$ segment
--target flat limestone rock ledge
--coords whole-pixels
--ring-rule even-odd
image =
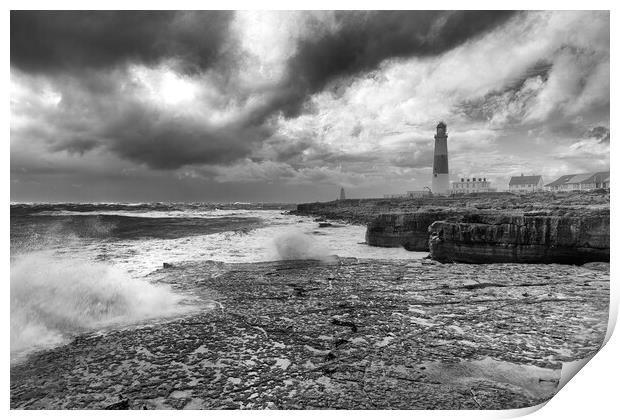
[[[429,260],[411,261],[338,259],[334,262],[298,261],[250,264],[186,263],[153,273],[151,281],[164,282],[205,302],[205,308],[177,318],[85,335],[64,346],[32,355],[27,361],[11,366],[10,407],[16,409],[99,409],[120,402],[130,408],[225,409],[503,409],[533,406],[549,399],[556,392],[563,364],[592,355],[601,347],[607,326],[609,298],[609,264],[581,266],[496,264],[442,264]]]
[[[444,209],[446,210],[426,211],[422,211],[413,213],[397,214],[392,213],[384,214],[380,214],[367,224],[367,228],[365,237],[367,245],[382,247],[403,247],[410,251],[429,251],[429,226],[436,221],[441,220],[445,220],[460,215],[462,212],[455,210]]]
[[[554,215],[568,215],[572,212],[576,215],[596,209],[609,209],[610,197],[609,190],[594,190],[592,191],[555,192],[540,192],[522,195],[506,192],[484,193],[461,195],[455,195],[447,197],[439,196],[416,198],[409,197],[401,198],[375,198],[339,200],[328,202],[300,203],[291,213],[299,215],[312,216],[321,218],[358,224],[369,224],[379,215],[389,213],[405,214],[432,209],[459,210],[469,210],[475,212],[505,212],[509,213],[539,211],[544,211]]]
[[[471,215],[460,221],[436,221],[428,229],[430,235],[429,244],[431,259],[444,262],[489,263],[505,262],[516,263],[547,263],[580,264],[599,261],[608,262],[610,258],[610,222],[609,213],[592,213],[577,217],[548,216],[544,215],[521,215],[507,216]]]

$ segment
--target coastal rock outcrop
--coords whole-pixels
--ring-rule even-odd
[[[437,196],[420,198],[382,199],[351,199],[322,203],[311,203],[299,204],[293,214],[320,217],[323,221],[334,220],[367,225],[366,240],[367,245],[386,247],[402,247],[411,251],[431,251],[431,255],[435,260],[478,263],[503,262],[583,264],[592,261],[609,261],[609,191],[596,190],[555,193],[547,192],[521,195],[509,193],[474,194],[448,197]],[[429,234],[429,226],[434,225]]]
[[[429,226],[429,245],[431,258],[443,262],[486,263],[547,263],[580,264],[596,261],[610,261],[609,247],[610,223],[609,213],[600,213],[583,215],[579,217],[529,214],[515,215],[467,215],[456,221],[436,221]]]
[[[381,214],[368,223],[366,233],[366,243],[371,246],[388,247],[403,247],[410,251],[429,251],[429,234],[428,230],[429,226],[436,221],[449,219],[459,215],[458,211],[452,210],[440,210],[438,211],[430,211],[400,214],[396,213]]]

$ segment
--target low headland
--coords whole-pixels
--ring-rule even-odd
[[[504,262],[509,263],[557,263],[580,264],[599,261],[609,261],[609,190],[596,190],[560,193],[542,192],[524,195],[505,193],[472,194],[459,196],[398,199],[351,199],[320,203],[299,204],[294,212],[297,214],[367,225],[366,242],[371,246],[400,247],[413,251],[429,251],[432,259],[445,262],[484,263]]]

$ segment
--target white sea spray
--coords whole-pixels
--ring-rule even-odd
[[[110,264],[60,256],[48,251],[40,251],[17,256],[11,263],[11,280],[10,285],[11,307],[11,354],[15,355],[35,349],[55,346],[69,339],[73,334],[117,324],[123,324],[171,315],[182,311],[180,304],[182,297],[176,294],[166,285],[153,285],[147,281],[129,276],[126,272]]]
[[[328,247],[311,236],[300,231],[293,229],[277,236],[274,240],[274,245],[278,256],[283,260],[301,260],[305,259],[326,260],[330,259],[330,252]]]

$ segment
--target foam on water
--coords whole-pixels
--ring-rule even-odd
[[[82,211],[64,210],[44,211],[38,212],[33,216],[93,216],[97,215],[135,217],[137,216],[146,218],[183,217],[216,218],[231,216],[244,215],[249,211],[245,210],[214,209],[212,210],[160,210],[140,211],[140,212],[125,210],[98,210]]]
[[[335,255],[342,257],[393,259],[416,259],[424,257],[426,253],[409,252],[401,248],[384,248],[370,247],[364,243],[365,226],[346,225],[321,228],[309,217],[285,215],[279,210],[196,210],[159,212],[149,209],[136,211],[113,211],[118,215],[136,218],[175,217],[196,217],[212,219],[234,216],[238,218],[259,218],[262,222],[254,227],[237,228],[231,223],[232,230],[172,238],[145,235],[121,237],[108,235],[114,225],[92,218],[92,214],[109,214],[108,210],[89,212],[91,218],[67,225],[46,221],[48,230],[34,235],[25,234],[17,238],[11,257],[11,356],[13,361],[35,349],[52,347],[63,343],[82,332],[173,315],[188,307],[168,286],[150,284],[144,277],[162,267],[163,262],[174,263],[210,260],[231,263],[245,263],[295,259],[330,259]],[[67,217],[66,211],[57,211],[58,216]],[[157,220],[151,224],[156,229]]]
[[[11,264],[10,294],[11,298],[11,358],[16,359],[33,350],[55,346],[69,340],[73,334],[114,325],[131,323],[146,319],[158,318],[182,312],[183,308],[180,304],[182,297],[174,293],[168,286],[151,284],[146,281],[131,277],[126,272],[109,264],[72,258],[63,258],[48,251],[25,254],[15,257]]]
[[[311,236],[298,231],[290,231],[277,236],[274,240],[275,248],[280,259],[285,260],[315,259],[320,260],[327,260],[330,256],[327,249],[321,246],[316,239]]]
[[[70,257],[81,255],[86,259],[107,261],[121,267],[134,276],[141,277],[148,274],[161,267],[163,262],[174,263],[209,260],[231,263],[246,263],[272,261],[297,258],[321,259],[327,256],[384,259],[421,259],[428,253],[406,251],[402,248],[388,248],[372,247],[365,244],[365,226],[353,225],[319,228],[317,223],[308,217],[284,215],[278,210],[212,210],[206,218],[230,216],[232,212],[239,218],[260,218],[263,222],[260,227],[252,229],[244,229],[175,238],[134,238],[106,240],[97,237],[76,239],[68,236],[62,241],[58,241],[56,232],[53,234],[56,252]],[[183,217],[203,217],[204,211],[188,211],[183,213]],[[153,217],[153,211],[132,213],[132,217]]]
[[[261,212],[247,211],[248,217],[261,217],[265,222],[265,226],[246,232],[226,232],[173,239],[150,239],[146,241],[124,241],[117,243],[99,243],[91,250],[122,265],[130,272],[143,275],[161,267],[163,262],[178,263],[184,261],[212,260],[230,263],[247,263],[299,258],[321,259],[326,256],[384,259],[420,259],[429,254],[421,252],[410,252],[402,248],[386,248],[372,247],[365,244],[365,227],[353,225],[335,228],[319,228],[317,223],[306,217],[284,216],[277,212],[265,211]]]

